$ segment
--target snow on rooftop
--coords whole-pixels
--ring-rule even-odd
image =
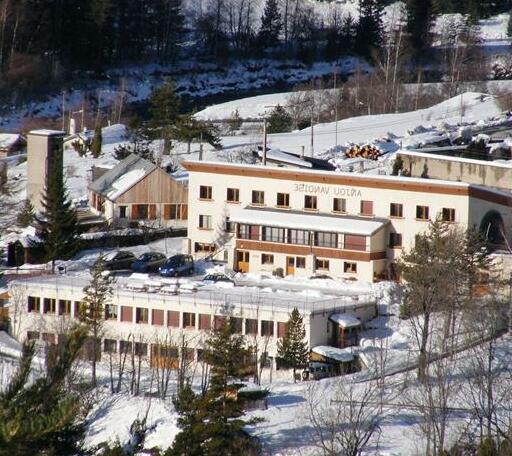
[[[334,322],[338,324],[343,328],[347,328],[356,327],[361,325],[361,321],[356,317],[352,315],[345,313],[337,313],[330,316],[329,319]]]
[[[312,163],[306,161],[299,158],[276,148],[268,150],[266,156],[267,160],[271,160],[289,164],[302,167],[312,168]],[[263,158],[263,151],[258,151],[259,158]]]
[[[47,129],[35,129],[37,130],[32,130],[28,133],[30,134],[44,136],[65,136],[66,133],[64,131]]]
[[[128,190],[146,175],[146,169],[138,169],[133,169],[122,175],[116,180],[112,182],[110,191],[106,195],[109,199],[114,200]]]
[[[312,351],[317,354],[340,362],[350,362],[354,359],[354,355],[349,350],[351,349],[342,349],[334,347],[328,346],[317,346],[312,348]]]
[[[17,142],[20,137],[20,135],[19,134],[11,133],[1,133],[0,136],[0,149],[6,149],[10,147]]]
[[[388,220],[358,218],[345,216],[340,216],[322,215],[303,213],[293,213],[289,211],[275,211],[263,209],[237,208],[231,211],[230,218],[232,222],[251,224],[263,224],[274,227],[291,228],[311,230],[319,230],[340,233],[347,233],[365,235],[371,235],[388,223]]]
[[[426,153],[414,151],[404,150],[400,150],[398,154],[403,155],[412,156],[416,157],[432,159],[449,161],[463,163],[473,164],[485,166],[489,166],[507,168],[512,168],[512,161],[490,161],[473,159],[458,157],[443,155]],[[498,144],[501,145],[502,143]]]

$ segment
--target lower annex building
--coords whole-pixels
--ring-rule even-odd
[[[202,161],[190,161],[183,164],[189,173],[189,208],[187,250],[198,255],[205,254],[224,260],[236,271],[256,273],[308,276],[314,274],[326,274],[332,277],[371,281],[395,276],[394,263],[404,250],[414,246],[416,235],[427,230],[429,222],[437,217],[465,228],[479,229],[487,235],[492,244],[500,244],[504,233],[509,233],[512,226],[512,194],[491,188],[467,183],[418,178],[360,174]]]

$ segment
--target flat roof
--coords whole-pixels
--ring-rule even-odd
[[[341,215],[323,215],[304,212],[281,210],[274,210],[262,208],[236,208],[231,211],[230,216],[230,221],[240,223],[263,225],[284,228],[290,228],[341,233],[365,235],[371,235],[390,222],[386,219],[366,218]]]
[[[28,133],[29,135],[46,136],[65,136],[66,134],[64,131],[47,129],[35,129],[37,130],[32,130]]]
[[[193,307],[198,304],[208,305],[212,307],[212,313],[223,314],[222,309],[262,309],[290,313],[296,306],[302,313],[335,312],[345,312],[366,305],[374,306],[376,302],[375,294],[371,293],[354,292],[353,295],[339,296],[326,294],[321,296],[314,290],[309,294],[307,287],[299,291],[272,290],[268,287],[244,286],[236,286],[228,288],[214,285],[199,285],[196,292],[185,292],[173,295],[154,292],[136,291],[127,288],[127,283],[144,283],[148,280],[138,282],[134,280],[130,281],[128,277],[118,277],[113,287],[113,297],[129,303],[134,299],[138,299],[148,302],[162,302],[164,306],[170,304],[189,305]],[[56,296],[60,290],[74,292],[83,297],[83,288],[89,283],[89,279],[83,276],[63,275],[50,275],[44,276],[21,278],[10,283],[39,288],[39,293],[44,294],[44,289],[56,290]]]
[[[489,161],[457,157],[444,155],[432,154],[422,152],[405,150],[397,151],[397,154],[402,155],[412,156],[422,158],[435,159],[449,161],[487,166],[506,168],[512,168],[512,159],[507,164],[502,161]]]

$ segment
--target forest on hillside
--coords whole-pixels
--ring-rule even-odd
[[[347,55],[369,56],[383,41],[383,10],[390,0],[353,0],[357,6],[358,17],[345,13],[338,6],[321,11],[313,0],[43,0],[0,0],[0,95],[8,94],[13,90],[29,94],[53,83],[57,84],[87,75],[101,76],[103,71],[116,65],[150,62],[170,63],[192,59],[214,62],[268,56],[277,59],[296,58],[306,62],[322,59],[334,60]],[[424,57],[431,40],[430,31],[435,15],[456,12],[466,14],[469,22],[511,9],[511,0],[407,0],[406,30],[413,56]]]

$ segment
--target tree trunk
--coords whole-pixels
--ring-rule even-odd
[[[426,313],[424,316],[424,325],[421,336],[421,341],[420,348],[418,372],[418,378],[421,383],[425,382],[427,377],[428,363],[428,358],[427,347],[429,336],[429,328],[430,314]]]

